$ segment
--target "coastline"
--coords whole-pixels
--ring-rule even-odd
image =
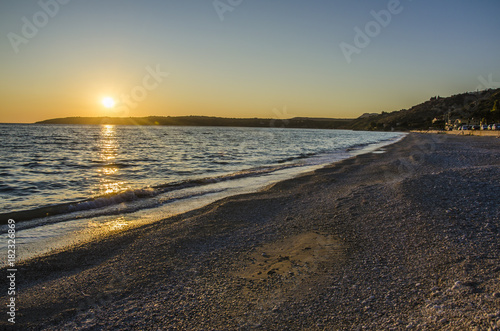
[[[449,131],[439,130],[413,130],[410,132],[417,133],[424,133],[441,134],[445,134],[463,136],[481,136],[500,137],[500,131],[480,130],[466,130],[462,131],[456,130]]]
[[[18,322],[28,329],[119,329],[136,328],[223,329],[280,328],[301,329],[404,328],[437,329],[487,328],[499,324],[500,280],[500,213],[498,209],[500,188],[500,148],[496,139],[489,137],[472,137],[465,139],[449,135],[410,134],[402,140],[376,153],[362,154],[293,179],[280,182],[260,192],[229,197],[199,209],[48,256],[37,258],[19,265]]]

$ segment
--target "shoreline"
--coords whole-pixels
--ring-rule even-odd
[[[264,191],[225,198],[205,207],[55,254],[34,259],[19,265],[19,323],[29,329],[121,329],[133,328],[226,329],[277,328],[304,329],[401,328],[439,329],[484,328],[500,322],[500,269],[499,236],[500,148],[496,140],[488,137],[472,137],[466,140],[449,135],[412,134],[376,153],[363,154],[274,185]]]
[[[103,209],[121,205],[126,205],[185,189],[207,186],[214,183],[229,182],[247,177],[255,177],[295,167],[301,167],[316,163],[323,157],[323,163],[333,162],[346,149],[359,149],[366,145],[397,138],[401,133],[355,133],[351,131],[323,130],[317,134],[309,130],[294,130],[242,128],[224,128],[222,131],[197,127],[185,127],[189,131],[188,140],[198,136],[200,142],[205,135],[222,135],[222,138],[207,151],[194,149],[188,143],[186,160],[163,158],[160,154],[157,159],[141,158],[139,148],[133,146],[120,153],[121,162],[115,161],[92,160],[89,155],[78,166],[82,171],[73,171],[74,165],[62,165],[57,174],[67,178],[66,182],[55,177],[34,159],[27,163],[14,162],[8,170],[12,172],[3,184],[12,192],[5,195],[5,208],[0,214],[0,232],[5,232],[7,220],[11,218],[23,223],[34,220],[51,219],[73,213],[106,214]],[[40,167],[42,169],[32,171],[37,178],[27,182],[38,189],[30,194],[16,187],[16,173],[21,173],[24,166]],[[244,152],[244,147],[252,143],[241,143],[248,130],[263,139],[271,139],[272,148],[263,153],[253,150],[259,146],[254,142],[251,149],[255,155],[249,152]],[[330,143],[322,148],[314,144],[300,152],[301,145],[308,143],[303,140],[310,136],[331,136]],[[132,133],[126,131],[103,128],[104,132],[94,129],[93,134],[113,134],[111,140],[118,141]],[[113,175],[104,186],[98,175],[104,168],[113,171]],[[152,133],[152,137],[159,138],[161,133],[176,136],[169,130],[162,128]],[[148,169],[147,160],[151,163],[158,162],[163,165],[151,173]],[[281,145],[285,141],[295,149],[290,153],[283,153]],[[82,146],[91,145],[96,149],[102,149],[98,145],[103,142],[87,141]],[[222,133],[228,130],[236,136],[233,142],[223,140],[230,138]],[[341,135],[349,136],[351,143],[343,144],[337,137]],[[158,148],[168,148],[168,143],[161,139],[157,139]],[[230,152],[221,153],[217,152],[218,148],[231,148]],[[131,132],[139,136],[142,130],[135,128]],[[76,177],[86,175],[85,180],[80,180]],[[29,194],[25,199],[18,198],[23,194]],[[50,153],[47,158],[55,158]],[[128,142],[122,142],[124,148]],[[49,182],[55,182],[52,188]],[[142,206],[133,206],[136,210]],[[133,171],[128,169],[136,166]],[[37,145],[34,140],[31,145]],[[274,144],[280,144],[278,149]],[[86,216],[74,215],[80,218]],[[78,132],[84,131],[79,127]],[[61,135],[65,131],[58,131]]]
[[[480,130],[466,130],[462,131],[456,130],[449,131],[439,130],[414,130],[410,131],[413,133],[434,134],[445,134],[461,136],[481,136],[500,137],[500,131]]]
[[[358,146],[326,156],[311,158],[302,164],[279,165],[243,170],[226,176],[209,177],[153,187],[153,189],[167,189],[163,192],[148,192],[145,198],[133,199],[126,199],[103,208],[91,209],[83,209],[74,213],[55,215],[25,221],[21,216],[23,212],[4,217],[5,223],[11,218],[16,221],[16,233],[20,239],[17,243],[16,252],[17,261],[26,261],[31,258],[44,255],[55,250],[63,250],[76,243],[83,243],[118,232],[125,231],[203,207],[224,198],[242,194],[257,192],[276,182],[296,177],[350,157],[360,154],[368,153],[391,144],[402,139],[404,135],[389,141],[385,140],[368,145]],[[150,204],[152,199],[160,199],[164,193],[169,194],[171,202],[163,203],[156,207],[142,208],[138,207]],[[78,207],[79,202],[71,202],[37,210],[67,209],[73,207]],[[0,232],[6,234],[8,229],[7,225],[0,225]],[[120,196],[130,196],[125,192],[111,196],[113,200]],[[0,258],[0,268],[5,266],[7,262],[6,258]],[[90,200],[85,200],[81,202],[98,201],[104,197],[98,197]],[[7,250],[7,243],[0,243],[0,249]],[[120,211],[116,211],[116,205],[120,205]],[[272,170],[265,173],[266,169]]]

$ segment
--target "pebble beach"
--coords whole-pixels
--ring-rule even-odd
[[[24,262],[17,267],[18,285],[16,327],[26,330],[406,330],[500,330],[500,140],[495,137],[460,136],[410,133],[403,140],[372,153],[362,154],[290,180],[277,183],[259,192],[230,197],[193,211]],[[3,317],[0,326],[9,326]]]

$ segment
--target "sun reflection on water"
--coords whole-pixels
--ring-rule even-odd
[[[119,169],[116,163],[116,159],[118,155],[119,144],[118,144],[116,136],[116,128],[112,125],[103,125],[101,128],[99,144],[99,154],[100,162],[103,166],[96,171],[99,173],[100,181],[98,191],[100,195],[110,194],[122,191],[125,187],[124,186],[125,182],[116,180],[113,176],[118,175]]]

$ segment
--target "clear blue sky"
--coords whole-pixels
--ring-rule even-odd
[[[391,111],[409,107],[436,95],[446,96],[480,88],[500,87],[500,0],[464,1],[385,0],[377,1],[221,0],[217,11],[212,1],[106,0],[97,1],[61,0],[29,1],[0,1],[1,59],[0,122],[32,122],[52,117],[87,116],[209,115],[230,117],[284,117],[301,116],[350,118],[369,112]],[[108,110],[100,102],[106,96],[114,98],[118,105]],[[371,11],[390,13],[390,19],[382,14],[383,24],[377,22]],[[349,45],[358,49],[346,58],[342,46]],[[356,44],[356,27],[369,37],[359,37]]]

